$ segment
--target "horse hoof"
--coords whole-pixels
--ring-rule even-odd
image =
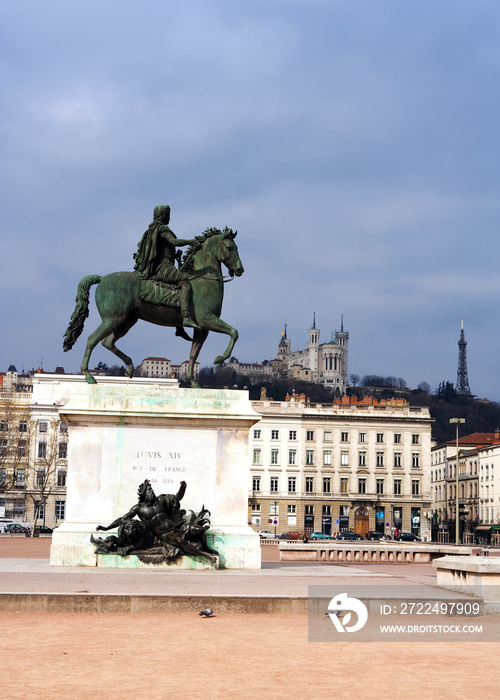
[[[85,372],[85,378],[87,383],[91,384],[95,384],[97,383],[96,380],[93,375],[92,376],[89,372]]]
[[[133,366],[131,367],[127,367],[126,371],[125,373],[127,377],[132,378],[134,375],[134,368]]]
[[[221,355],[220,355],[216,357],[214,361],[214,364],[222,364],[224,361],[224,357]]]

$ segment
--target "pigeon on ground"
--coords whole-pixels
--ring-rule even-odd
[[[207,608],[199,613],[200,616],[207,617],[211,617],[213,614],[213,610],[209,608]]]

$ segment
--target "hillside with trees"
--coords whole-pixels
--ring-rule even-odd
[[[450,423],[450,418],[465,418],[465,424],[460,426],[460,436],[477,432],[493,432],[500,427],[500,404],[484,399],[458,396],[451,382],[443,381],[433,393],[428,382],[421,382],[416,389],[412,390],[407,387],[403,378],[368,375],[362,378],[357,375],[350,375],[351,385],[347,392],[360,398],[369,394],[379,399],[404,398],[411,405],[428,407],[433,420],[432,437],[438,443],[454,440],[456,433],[456,426]],[[276,401],[284,401],[287,395],[303,393],[310,402],[328,404],[333,402],[332,393],[322,385],[295,380],[287,380],[251,381],[249,377],[237,377],[229,366],[216,370],[209,368],[201,368],[199,385],[208,388],[227,388],[248,389],[251,400],[259,400],[262,388],[266,389],[267,397]]]

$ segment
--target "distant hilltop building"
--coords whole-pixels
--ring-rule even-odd
[[[169,359],[161,357],[147,357],[142,362],[137,369],[137,376],[153,378],[173,378],[185,380],[189,363],[188,359],[180,365],[172,364]],[[196,361],[194,369],[194,378],[196,382],[199,378],[200,364]]]
[[[349,333],[344,330],[342,317],[340,331],[332,332],[330,340],[324,343],[320,343],[320,329],[316,327],[316,320],[314,314],[312,326],[309,330],[307,347],[302,350],[291,350],[291,342],[287,336],[287,329],[286,325],[279,343],[277,357],[271,361],[266,360],[261,363],[241,363],[233,356],[224,367],[235,371],[236,376],[248,376],[251,380],[259,379],[264,380],[274,378],[289,378],[321,384],[333,391],[335,396],[341,396],[346,393],[347,383],[347,358]]]

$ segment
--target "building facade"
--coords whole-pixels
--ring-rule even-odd
[[[53,527],[65,519],[68,433],[67,426],[60,422],[56,405],[44,406],[33,404],[31,392],[15,392],[4,389],[0,392],[0,518],[7,520],[34,523],[36,513],[38,523]]]
[[[458,460],[455,440],[433,446],[431,453],[431,480],[433,523],[433,539],[453,542],[455,537],[455,524],[458,494],[459,528],[460,541],[464,541],[466,534],[474,535],[476,539],[489,539],[492,531],[497,524],[500,530],[500,431],[490,433],[475,433],[458,438]]]
[[[411,531],[430,540],[430,481],[431,419],[427,408],[412,407],[402,400],[379,402],[370,397],[358,403],[355,397],[344,397],[329,405],[309,405],[306,401],[293,398],[284,402],[260,401],[252,403],[254,410],[261,415],[261,420],[251,430],[251,460],[249,486],[249,523],[257,530],[274,528],[278,534],[293,531],[305,534],[320,531],[329,534],[342,530],[353,530],[363,535],[369,530],[392,534],[396,531]]]

